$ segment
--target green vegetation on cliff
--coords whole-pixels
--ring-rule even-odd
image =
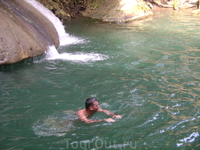
[[[79,12],[80,11],[85,9],[87,4],[87,0],[37,0],[41,3],[55,14],[59,19],[64,20],[69,20],[72,16],[72,18],[76,16]]]

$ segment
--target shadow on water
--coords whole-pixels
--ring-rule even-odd
[[[21,68],[28,68],[35,65],[34,64],[34,63],[40,61],[44,59],[45,55],[44,53],[43,55],[32,58],[28,58],[18,62],[12,64],[8,64],[0,65],[0,71],[4,72],[13,71],[14,71]]]
[[[6,72],[9,71],[14,71],[16,69],[23,68],[27,66],[27,67],[31,65],[33,65],[33,59],[31,58],[27,59],[26,59],[16,63],[12,64],[10,64],[0,65],[0,71]]]

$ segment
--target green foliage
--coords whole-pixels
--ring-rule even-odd
[[[92,8],[94,9],[98,8],[98,5],[96,5]]]
[[[72,15],[73,17],[80,11],[76,9],[78,8],[77,7],[81,6],[82,7],[86,7],[87,3],[88,0],[37,0],[50,10],[59,18],[62,20],[69,20],[71,17]],[[95,9],[97,8],[96,6]]]

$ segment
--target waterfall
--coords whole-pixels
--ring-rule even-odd
[[[49,10],[40,3],[35,0],[24,0],[28,3],[35,8],[48,19],[50,20],[56,29],[58,33],[59,36],[60,46],[63,46],[69,44],[74,44],[79,43],[84,41],[75,37],[71,36],[65,32],[65,29],[61,21]],[[85,54],[83,53],[75,53],[77,54],[65,53],[59,54],[55,46],[51,45],[50,45],[48,50],[46,52],[46,59],[49,60],[59,59],[73,61],[82,61],[80,62],[95,61],[103,60],[107,59],[107,56],[102,54],[94,53]]]
[[[59,37],[60,45],[61,46],[69,44],[81,42],[80,41],[78,38],[70,36],[70,35],[65,32],[65,29],[61,21],[49,10],[40,3],[38,1],[34,0],[24,0],[35,8],[42,14],[47,18],[49,19],[56,29],[58,33]]]

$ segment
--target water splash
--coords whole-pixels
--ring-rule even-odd
[[[94,61],[99,61],[104,60],[108,58],[108,56],[102,54],[94,53],[74,53],[76,54],[70,53],[63,53],[59,54],[54,46],[50,46],[48,51],[46,53],[46,59],[49,60],[55,60],[57,59],[71,61],[83,62]]]
[[[76,118],[75,113],[73,110],[66,110],[68,111],[58,112],[57,112],[47,117],[48,118],[41,119],[37,121],[33,124],[32,128],[35,134],[39,136],[64,136],[74,128],[74,125],[73,125]]]
[[[62,23],[50,10],[45,7],[40,3],[35,0],[24,0],[35,8],[48,19],[49,19],[56,29],[58,33],[59,36],[60,46],[64,46],[65,45],[78,43],[82,41],[83,40],[79,39],[76,37],[71,36],[65,32],[65,28]]]

